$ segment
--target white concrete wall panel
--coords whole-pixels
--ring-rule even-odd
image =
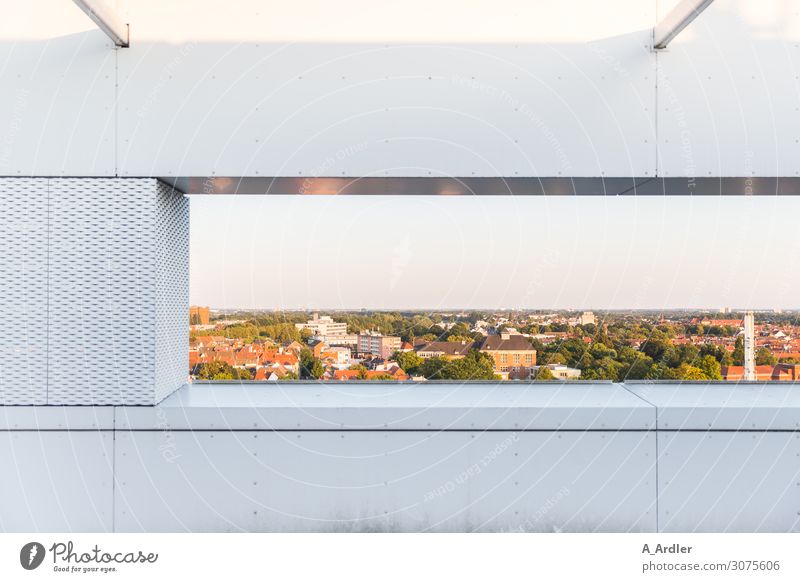
[[[72,431],[77,430],[114,430],[115,408],[111,406],[51,406],[29,405],[15,405],[11,406],[0,406],[0,431],[21,431],[44,430]]]
[[[655,168],[655,109],[654,56],[646,49],[656,3],[619,0],[612,7],[571,0],[554,5],[550,2],[428,3],[417,0],[379,9],[364,0],[349,0],[335,8],[315,1],[262,6],[256,3],[207,1],[199,11],[195,2],[119,2],[124,20],[131,22],[132,46],[117,52],[119,83],[118,169],[121,175],[352,175],[409,176],[652,175]]]
[[[117,432],[117,481],[116,526],[119,531],[486,531],[512,530],[543,531],[655,531],[655,436],[647,432],[556,432],[305,431],[299,432],[229,431],[173,432],[167,429],[160,431]]]
[[[348,176],[653,176],[788,176],[800,176],[798,86],[800,12],[793,2],[729,0],[715,3],[658,55],[648,49],[651,27],[673,4],[619,0],[612,3],[560,2],[425,3],[418,0],[379,8],[363,0],[348,0],[334,7],[316,2],[270,4],[207,0],[199,11],[195,2],[120,1],[122,18],[131,23],[132,47],[114,51],[103,34],[72,4],[49,0],[42,4],[5,2],[0,28],[0,86],[11,88],[0,93],[0,175],[265,176],[343,175]],[[43,9],[50,15],[46,22],[36,18]]]
[[[659,432],[659,529],[670,532],[800,532],[800,435],[796,432]]]
[[[47,377],[46,373],[47,347],[47,225],[48,206],[47,180],[17,179],[0,180],[0,202],[4,208],[0,228],[0,402],[7,404],[45,404],[47,400]]]
[[[655,101],[651,53],[646,49],[647,33],[637,32],[622,37],[577,44],[394,45],[374,44],[295,44],[256,43],[173,45],[155,44],[144,51],[120,51],[120,167],[123,175],[382,176],[545,176],[653,175],[655,170],[653,112]],[[152,80],[153,71],[161,71],[162,79]]]
[[[0,480],[0,532],[113,532],[113,433],[109,431],[56,431],[34,432],[9,431],[0,433],[0,464],[3,468],[3,476]]]
[[[116,54],[109,39],[73,4],[59,0],[43,0],[35,2],[0,2],[0,149],[0,176],[115,175],[115,140]]]
[[[800,176],[800,76],[800,10],[795,2],[770,0],[754,3],[743,0],[725,0],[713,4],[658,55],[658,106],[659,174],[665,176]]]

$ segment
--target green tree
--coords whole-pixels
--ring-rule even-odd
[[[469,329],[464,323],[459,322],[452,326],[449,331],[449,334],[456,337],[464,337],[469,338],[470,342],[472,338]],[[452,340],[455,341],[461,341],[460,339],[458,340]]]
[[[470,336],[458,335],[449,335],[446,339],[446,341],[451,342],[472,342],[473,340],[474,339]]]
[[[247,369],[235,368],[226,362],[218,361],[204,363],[197,366],[196,373],[197,378],[203,380],[252,380],[253,376]]]
[[[678,379],[677,369],[671,368],[660,362],[652,364],[651,369],[645,377],[645,379],[651,379],[655,380],[664,379]]]
[[[319,379],[324,373],[324,367],[319,359],[315,358],[310,350],[306,348],[301,351],[300,356],[300,379]]]
[[[493,367],[494,362],[491,356],[476,349],[472,349],[464,358],[447,361],[443,370],[443,373],[446,379],[470,380],[491,380],[496,379]]]
[[[214,335],[223,335],[228,338],[235,339],[241,339],[246,343],[252,343],[255,339],[259,337],[259,330],[257,326],[249,323],[242,324],[237,324],[225,327],[224,329],[219,332],[214,332]]]
[[[755,358],[756,362],[756,365],[774,365],[777,363],[777,359],[768,348],[764,347],[757,350]]]
[[[641,379],[650,378],[653,368],[653,361],[650,357],[638,352],[638,356],[628,362],[628,369],[623,375],[622,380],[629,379]]]
[[[358,379],[366,379],[368,370],[364,365],[358,364],[356,365],[352,365],[349,369],[353,371],[358,371]]]
[[[541,365],[538,369],[536,373],[535,380],[540,381],[553,380],[554,376],[552,372],[546,365]]]
[[[433,357],[425,360],[419,368],[418,372],[426,378],[431,380],[436,379],[444,379],[444,370],[447,364],[445,360],[439,357]]]
[[[706,375],[701,368],[683,362],[677,370],[677,379],[682,380],[704,380],[708,379]]]
[[[722,380],[721,369],[719,361],[713,355],[705,355],[700,361],[698,367],[709,380]]]
[[[590,349],[591,355],[595,358],[600,358],[609,357],[613,359],[617,357],[616,351],[608,347],[604,344],[595,342]]]
[[[624,375],[628,366],[609,357],[605,357],[589,363],[583,367],[582,376],[586,379],[595,380],[600,379],[616,381],[620,381],[624,379]]]
[[[557,364],[566,365],[567,360],[562,353],[556,352],[555,353],[543,355],[541,359],[542,363],[547,364]]]
[[[658,361],[662,359],[666,353],[672,346],[671,342],[666,339],[650,339],[643,343],[640,350],[655,361]]]
[[[428,379],[487,380],[497,379],[493,369],[493,359],[488,355],[473,348],[464,358],[449,360],[436,357],[425,360],[419,368],[419,372]]]
[[[392,357],[404,371],[410,374],[416,374],[424,361],[416,352],[410,351],[406,352],[395,352]]]

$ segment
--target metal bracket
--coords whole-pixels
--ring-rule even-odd
[[[101,0],[73,0],[77,6],[81,8],[114,43],[118,47],[129,47],[130,43],[129,30],[129,25],[121,21],[115,11],[107,5],[105,1]]]
[[[712,3],[714,0],[682,0],[679,4],[656,25],[653,30],[653,35],[654,49],[662,49],[666,48],[669,42],[674,38]]]

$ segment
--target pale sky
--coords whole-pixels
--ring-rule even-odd
[[[800,199],[789,197],[532,197],[271,196],[195,196],[191,198],[191,303],[221,308],[342,309],[561,308],[565,309],[732,308],[798,308],[800,237],[797,231]]]

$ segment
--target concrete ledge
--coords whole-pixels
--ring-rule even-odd
[[[211,382],[185,385],[157,406],[0,406],[0,430],[260,430],[649,430],[800,431],[800,389],[793,383],[576,383],[449,382],[407,383],[364,382],[354,383],[291,382],[237,383]]]
[[[184,387],[155,407],[118,407],[116,429],[150,430],[168,427],[173,430],[566,430],[651,430],[655,428],[655,409],[620,385],[609,383],[568,384],[456,383],[388,384],[384,383],[264,383],[199,383]]]
[[[800,388],[793,383],[739,383],[633,384],[625,384],[628,389],[657,408],[658,430],[800,430]]]
[[[115,413],[113,406],[42,406],[0,406],[0,431],[33,430],[113,430],[115,425],[114,421]]]

